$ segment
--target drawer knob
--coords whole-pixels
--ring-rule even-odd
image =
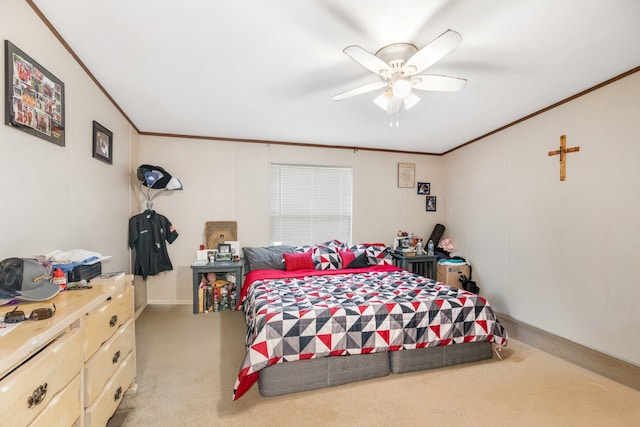
[[[115,364],[118,362],[120,356],[120,352],[119,350],[115,352],[112,361],[112,363]]]
[[[110,320],[109,323],[110,327],[114,327],[117,323],[118,321],[118,317],[117,315],[113,315]]]
[[[47,383],[43,383],[43,384],[36,388],[33,392],[31,396],[27,399],[28,406],[30,409],[33,405],[37,405],[39,404],[43,401],[46,396],[47,390]]]
[[[115,401],[119,400],[122,394],[122,387],[118,387],[114,395],[114,401]]]

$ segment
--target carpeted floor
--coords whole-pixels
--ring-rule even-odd
[[[512,338],[502,353],[503,361],[495,357],[491,360],[434,370],[385,377],[326,389],[268,398],[260,397],[256,385],[237,401],[231,401],[233,386],[244,352],[245,323],[241,312],[224,312],[193,315],[190,306],[148,306],[137,320],[138,392],[126,394],[120,408],[125,421],[113,419],[109,426],[253,426],[403,426],[408,425],[445,426],[636,426],[640,418],[639,391]]]

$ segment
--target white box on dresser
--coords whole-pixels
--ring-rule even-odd
[[[136,367],[134,301],[131,275],[123,275],[107,280],[91,280],[92,289],[61,292],[57,297],[45,302],[20,302],[20,309],[28,314],[35,308],[56,306],[56,312],[52,318],[39,321],[25,321],[0,339],[0,412],[3,416],[0,423],[15,426],[31,426],[70,425],[83,427],[104,426],[115,411],[125,392],[135,386]],[[15,307],[0,307],[1,316]]]

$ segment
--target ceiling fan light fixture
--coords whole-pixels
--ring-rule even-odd
[[[387,91],[384,91],[376,97],[373,101],[375,105],[376,105],[380,108],[385,111],[388,109],[390,96]]]
[[[420,101],[420,97],[412,93],[408,96],[408,97],[404,99],[403,103],[404,103],[405,110],[408,110],[413,107]]]
[[[397,98],[404,99],[411,95],[411,83],[406,79],[398,79],[392,83],[391,87],[393,96]]]

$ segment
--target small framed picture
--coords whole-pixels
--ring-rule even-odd
[[[223,243],[225,244],[218,244],[218,248],[216,257],[216,261],[232,261],[231,244],[227,243]]]
[[[430,193],[430,183],[424,182],[418,182],[417,187],[417,194],[420,195],[429,195]]]
[[[112,164],[113,158],[113,133],[97,122],[93,120],[93,157],[109,164]]]
[[[427,196],[426,199],[426,211],[436,211],[436,196]]]

